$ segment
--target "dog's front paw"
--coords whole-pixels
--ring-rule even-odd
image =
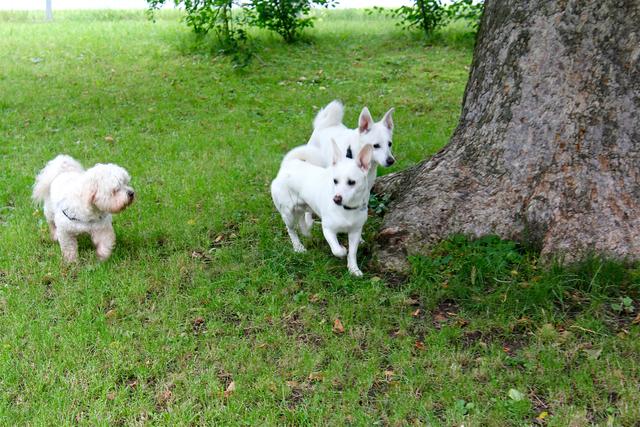
[[[69,254],[65,253],[64,255],[63,253],[63,259],[65,263],[69,264],[73,264],[77,262],[77,254]]]
[[[332,248],[332,252],[334,256],[341,258],[347,255],[347,249],[343,246],[341,246],[337,249]]]
[[[293,244],[293,248],[294,252],[298,253],[302,253],[306,252],[306,251],[305,247],[301,244]]]
[[[357,267],[349,267],[349,270],[351,274],[357,277],[362,277],[363,275],[362,271]]]

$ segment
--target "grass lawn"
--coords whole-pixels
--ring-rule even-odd
[[[640,329],[638,323],[640,269],[594,258],[575,268],[539,267],[536,256],[511,243],[488,238],[472,242],[458,236],[434,249],[432,256],[412,259],[413,273],[402,279],[380,276],[368,265],[379,217],[369,218],[359,259],[365,278],[349,277],[345,261],[334,258],[317,228],[303,255],[294,253],[267,190],[287,149],[306,142],[316,110],[337,97],[347,104],[346,122],[354,127],[361,107],[367,105],[377,120],[390,106],[396,107],[395,170],[403,169],[433,154],[446,143],[456,124],[472,53],[472,39],[456,27],[429,41],[402,32],[385,18],[343,10],[324,14],[304,42],[288,47],[267,32],[253,34],[258,57],[245,69],[235,69],[228,58],[217,55],[210,41],[197,42],[173,12],[159,15],[156,24],[146,20],[142,12],[57,13],[54,23],[37,22],[32,14],[0,13],[0,425],[241,425],[554,425],[637,425],[640,421]],[[59,246],[50,242],[41,211],[30,203],[31,186],[38,170],[58,153],[69,153],[86,165],[110,161],[130,170],[138,202],[113,219],[119,242],[110,261],[98,263],[88,240],[82,240],[78,265],[63,266]]]

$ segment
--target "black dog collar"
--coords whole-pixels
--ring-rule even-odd
[[[65,216],[66,217],[70,220],[72,221],[81,222],[78,218],[72,217],[68,215],[64,209],[63,208],[62,212]]]
[[[104,215],[103,215],[98,218],[94,220],[87,221],[83,221],[77,218],[69,216],[63,208],[62,212],[66,218],[67,217],[70,220],[76,222],[84,222],[89,223],[98,222],[104,219]]]
[[[351,207],[344,205],[340,205],[346,210],[364,210],[368,207],[367,206],[366,204],[362,206]]]

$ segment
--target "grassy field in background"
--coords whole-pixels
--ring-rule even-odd
[[[537,257],[514,244],[489,237],[473,242],[457,236],[435,248],[431,256],[412,259],[413,273],[402,279],[378,275],[369,264],[379,217],[370,217],[358,259],[365,278],[350,277],[344,261],[333,258],[317,227],[304,255],[294,253],[267,189],[286,150],[306,142],[317,110],[337,97],[347,105],[346,123],[354,128],[361,107],[367,105],[377,120],[389,107],[396,107],[394,149],[398,163],[385,172],[403,169],[437,152],[447,141],[457,122],[474,41],[461,27],[448,28],[432,40],[400,31],[391,20],[354,11],[324,12],[303,42],[288,47],[265,31],[251,34],[257,58],[240,70],[208,40],[195,40],[174,12],[159,14],[154,24],[140,12],[58,12],[53,23],[42,23],[34,13],[0,13],[0,425],[462,425],[472,426],[573,425],[637,425],[640,421],[640,331],[637,323],[640,269],[594,258],[572,268],[538,265]],[[98,264],[88,239],[82,241],[78,265],[63,266],[59,246],[49,241],[42,213],[29,199],[36,172],[58,153],[69,153],[87,166],[106,161],[123,165],[132,175],[138,202],[113,219],[118,239],[112,258]],[[345,330],[333,327],[338,318]]]

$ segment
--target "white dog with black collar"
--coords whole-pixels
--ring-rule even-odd
[[[347,233],[349,245],[347,261],[349,271],[356,276],[363,276],[358,266],[356,257],[358,246],[361,240],[362,229],[367,219],[367,209],[369,197],[369,188],[367,176],[372,164],[373,149],[371,145],[364,145],[354,158],[345,158],[333,140],[333,163],[327,168],[316,166],[322,162],[322,154],[319,149],[308,145],[298,147],[290,151],[283,160],[277,176],[271,185],[271,192],[274,203],[284,221],[295,252],[304,252],[305,249],[297,234],[296,227],[308,237],[313,222],[310,215],[305,216],[305,212],[312,211],[320,217],[324,236],[335,256],[340,257],[347,255],[347,249],[338,242],[337,233]]]
[[[59,155],[48,163],[40,172],[36,178],[32,196],[35,201],[42,203],[45,217],[48,223],[52,239],[59,242],[65,262],[74,262],[78,256],[77,235],[84,233],[89,233],[96,248],[97,257],[101,260],[105,260],[110,256],[115,245],[115,235],[112,225],[112,214],[123,210],[134,201],[134,192],[130,184],[130,177],[127,171],[121,167],[113,164],[97,164],[86,171],[79,162],[67,155]]]

